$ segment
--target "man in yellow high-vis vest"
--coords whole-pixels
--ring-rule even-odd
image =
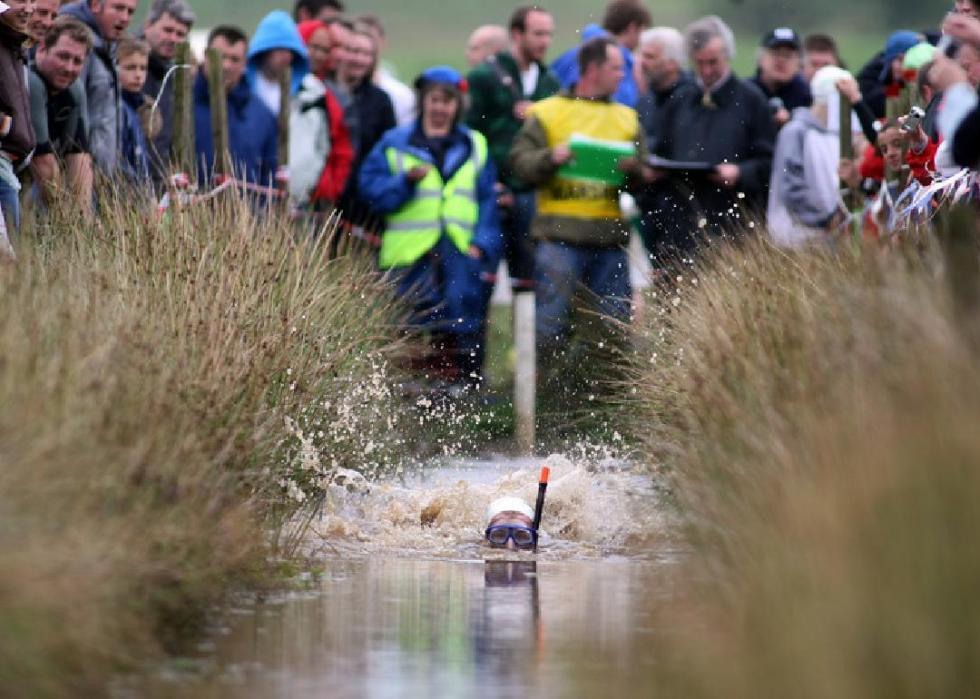
[[[654,173],[635,156],[647,152],[636,111],[611,100],[623,76],[623,59],[617,44],[607,36],[588,40],[579,49],[580,78],[573,90],[539,102],[530,108],[529,115],[511,150],[510,163],[517,177],[538,187],[538,214],[531,231],[537,242],[535,278],[538,346],[544,361],[565,349],[570,329],[569,322],[573,297],[580,286],[587,287],[602,314],[626,322],[631,312],[631,291],[626,250],[630,229],[619,208],[620,191],[641,187]],[[571,143],[591,143],[599,152],[606,145],[614,158],[617,152],[630,153],[609,165],[610,172],[575,170]]]
[[[410,303],[414,310],[409,325],[429,333],[447,365],[440,367],[441,377],[461,386],[478,384],[481,378],[488,296],[483,280],[498,264],[502,245],[495,196],[496,173],[484,136],[461,125],[465,81],[455,69],[443,66],[426,69],[415,84],[419,92],[420,115],[416,123],[388,131],[365,159],[358,180],[360,195],[373,210],[386,217],[378,263],[396,286],[396,293]]]

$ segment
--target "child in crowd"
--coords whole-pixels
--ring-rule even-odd
[[[123,164],[132,179],[139,183],[147,183],[150,177],[150,161],[148,145],[159,132],[161,125],[161,115],[152,111],[153,100],[142,93],[148,71],[149,48],[145,41],[125,37],[118,42],[116,58],[122,93],[123,110],[122,115],[122,154]]]
[[[864,225],[866,235],[876,238],[881,230],[887,230],[887,221],[894,204],[909,185],[915,181],[924,186],[931,183],[936,169],[934,161],[938,144],[930,140],[920,123],[910,132],[905,127],[908,117],[878,121],[876,143],[868,146],[859,166],[852,161],[842,161],[840,168],[841,179],[851,188],[868,190],[878,185],[878,192],[873,196]],[[886,172],[890,173],[894,179],[886,181]]]

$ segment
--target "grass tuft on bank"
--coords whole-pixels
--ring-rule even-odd
[[[283,223],[256,218],[240,200],[155,216],[151,203],[106,197],[96,222],[83,221],[62,211],[23,238],[16,267],[0,267],[0,695],[45,697],[101,695],[108,677],[175,645],[202,622],[202,611],[230,588],[263,580],[269,558],[283,554],[285,524],[304,508],[312,508],[335,474],[347,468],[391,469],[406,444],[386,357],[394,339],[390,298],[364,261],[353,255],[330,260],[324,236],[315,243]]]
[[[687,572],[693,582],[655,652],[657,662],[650,681],[667,697],[906,697],[971,695],[980,680],[980,606],[976,602],[980,571],[975,535],[980,528],[980,364],[952,300],[937,237],[887,250],[786,253],[758,240],[718,250],[700,267],[681,274],[652,297],[634,367],[633,432],[671,480],[694,550]]]

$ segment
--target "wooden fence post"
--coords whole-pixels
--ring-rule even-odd
[[[206,60],[208,75],[212,137],[214,156],[213,174],[217,176],[231,175],[229,150],[226,89],[225,91],[221,54],[213,49],[208,49],[206,53]]]
[[[195,71],[182,67],[191,65],[191,51],[188,42],[181,42],[177,47],[175,58],[176,71],[174,77],[174,127],[171,153],[167,154],[177,171],[186,174],[192,184],[196,181],[197,174],[193,109],[193,87]]]
[[[853,136],[851,128],[851,121],[852,105],[849,99],[839,92],[839,156],[841,161],[854,159],[853,144]],[[844,199],[844,203],[850,213],[857,209],[855,194],[847,183],[843,183],[847,190]]]

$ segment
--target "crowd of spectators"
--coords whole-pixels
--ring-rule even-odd
[[[980,164],[980,2],[958,0],[934,30],[896,30],[855,75],[848,72],[834,37],[777,25],[758,40],[755,74],[740,78],[733,69],[735,33],[720,17],[707,15],[681,28],[657,26],[642,0],[610,0],[599,23],[581,28],[579,44],[550,60],[557,17],[542,6],[516,7],[503,24],[478,27],[452,63],[467,64],[468,75],[446,65],[430,67],[407,86],[383,59],[388,35],[381,17],[352,15],[342,0],[298,0],[291,13],[273,10],[250,33],[230,23],[209,28],[206,46],[218,54],[227,106],[228,154],[214,153],[209,75],[202,65],[176,65],[177,49],[196,25],[192,0],[152,0],[141,27],[131,27],[140,0],[3,0],[0,4],[0,203],[6,230],[15,241],[26,201],[39,217],[57,194],[67,192],[83,216],[97,211],[100,182],[162,195],[174,182],[175,71],[192,71],[196,177],[202,188],[210,184],[219,158],[258,200],[288,195],[294,217],[339,222],[342,234],[376,243],[379,268],[414,309],[408,325],[426,330],[439,357],[438,374],[456,386],[480,383],[489,298],[503,260],[514,292],[536,291],[538,344],[546,356],[567,346],[574,295],[584,288],[603,316],[628,322],[633,294],[625,249],[636,231],[657,272],[694,259],[714,241],[768,230],[779,245],[832,244],[855,219],[847,200],[865,203],[861,231],[874,236],[888,235],[897,203],[909,188],[927,186]],[[288,171],[279,144],[282,125],[289,124]],[[850,131],[854,154],[841,153],[841,132]],[[842,119],[842,99],[851,104],[851,119]]]

